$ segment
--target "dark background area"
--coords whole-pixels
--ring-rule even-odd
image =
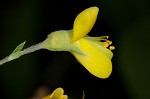
[[[83,10],[89,7],[94,6],[99,7],[99,14],[95,25],[88,35],[93,36],[98,36],[109,35],[111,40],[113,41],[113,45],[117,48],[113,51],[114,55],[112,61],[113,67],[113,71],[111,75],[108,79],[101,79],[93,76],[82,66],[75,60],[74,56],[67,52],[54,52],[46,50],[42,50],[23,56],[18,59],[5,64],[2,66],[0,66],[0,97],[4,99],[27,99],[32,96],[37,88],[41,86],[47,86],[51,93],[56,87],[62,87],[67,95],[73,99],[81,99],[83,90],[85,93],[85,99],[150,99],[150,76],[150,63],[149,65],[150,57],[149,59],[150,53],[149,52],[150,48],[149,44],[150,40],[150,0],[81,0],[14,0],[12,1],[6,0],[0,4],[1,13],[0,22],[0,57],[1,59],[10,54],[17,45],[25,41],[26,41],[25,47],[28,47],[32,45],[40,42],[46,39],[47,35],[51,32],[58,30],[67,30],[72,29],[74,20],[77,15]]]

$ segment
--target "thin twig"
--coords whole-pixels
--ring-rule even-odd
[[[37,43],[39,44],[32,45],[32,46],[25,49],[21,51],[22,52],[18,55],[20,56],[18,57],[12,58],[11,54],[3,59],[1,60],[0,61],[0,65],[4,65],[3,64],[15,59],[19,58],[19,57],[29,53],[30,53],[34,52],[43,48],[42,45],[42,43]]]

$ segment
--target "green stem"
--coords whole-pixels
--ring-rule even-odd
[[[43,49],[43,43],[44,42],[33,45],[32,46],[25,49],[21,51],[20,52],[18,56],[17,57],[12,54],[11,54],[8,56],[1,60],[0,61],[0,65],[4,65],[3,64],[15,59],[19,58],[19,57],[29,53],[31,53],[41,49]]]
[[[22,55],[24,55],[30,53],[31,53],[38,50],[43,49],[43,45],[42,47],[43,43],[37,43],[39,44],[32,45],[32,46],[27,48],[22,51]]]
[[[0,60],[0,65],[1,65],[9,61],[8,58],[8,56],[4,58],[5,59]]]

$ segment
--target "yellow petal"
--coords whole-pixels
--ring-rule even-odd
[[[59,96],[60,97],[56,99],[68,99],[68,96],[66,95],[63,95]]]
[[[64,90],[62,88],[58,88],[54,90],[53,93],[41,99],[61,99],[60,97],[63,96],[64,93]],[[62,99],[63,99],[63,98]]]
[[[113,53],[107,48],[106,47],[103,47],[105,43],[105,42],[100,42],[101,39],[102,39],[102,37],[104,37],[104,38],[108,36],[101,36],[101,37],[90,37],[89,35],[88,37],[83,37],[89,41],[90,41],[90,43],[94,44],[99,50],[102,51],[104,54],[107,55],[109,58],[112,59],[113,56]],[[113,48],[111,48],[112,50]],[[105,39],[104,39],[105,40]],[[113,47],[113,46],[112,46]]]
[[[57,88],[57,90],[56,88],[52,94],[50,99],[58,99],[60,96],[64,94],[64,90],[61,88]]]
[[[89,42],[92,43],[94,45],[101,51],[110,59],[112,59],[113,55],[113,53],[107,48],[100,45],[99,42],[91,42],[93,41]]]
[[[89,41],[83,38],[78,41],[77,42],[80,48],[86,55],[80,55],[73,52],[73,54],[80,63],[92,74],[97,77],[101,78],[105,79],[103,78],[108,78],[110,75],[112,71],[112,65],[111,61],[109,57],[107,57],[107,55],[97,48],[97,46],[93,44]]]
[[[68,99],[68,96],[67,95],[63,95],[63,99]]]
[[[73,33],[72,40],[70,41],[74,42],[80,39],[86,35],[91,30],[94,25],[95,21],[96,21],[99,9],[98,7],[92,7],[88,8],[83,11],[79,14],[78,15],[75,20],[74,22],[73,29]]]

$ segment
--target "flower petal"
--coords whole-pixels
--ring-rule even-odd
[[[62,88],[58,88],[54,90],[53,93],[41,99],[64,99],[59,97],[63,96],[64,92],[64,90]]]
[[[113,53],[107,48],[100,45],[99,42],[92,42],[92,41],[90,42],[94,45],[101,51],[110,59],[112,59],[113,55]]]
[[[56,99],[68,99],[68,96],[66,95],[63,95],[59,96],[60,97]]]
[[[101,78],[105,79],[103,78],[108,78],[110,75],[112,71],[112,65],[111,61],[109,57],[107,57],[107,55],[100,50],[99,49],[95,44],[93,44],[89,41],[83,38],[84,39],[81,39],[78,41],[77,42],[81,50],[85,53],[87,54],[85,55],[80,55],[76,53],[73,52],[73,54],[80,63],[92,74],[97,77]]]
[[[68,99],[68,96],[67,95],[63,95],[63,99]]]
[[[64,90],[62,88],[59,88],[55,89],[51,95],[51,98],[49,99],[57,99],[62,95],[64,94]]]
[[[85,10],[80,13],[79,13],[74,22],[73,29],[73,34],[71,42],[74,42],[80,39],[86,35],[91,30],[94,25],[95,21],[96,21],[99,9],[98,7],[92,7],[85,9]]]
[[[105,42],[100,42],[101,38],[102,37],[107,37],[107,36],[96,37],[92,37],[88,36],[90,37],[85,37],[85,40],[86,38],[89,42],[90,40],[90,43],[94,44],[96,47],[106,55],[107,55],[107,58],[108,56],[111,60],[113,56],[113,54],[108,48],[104,47],[103,46]]]

